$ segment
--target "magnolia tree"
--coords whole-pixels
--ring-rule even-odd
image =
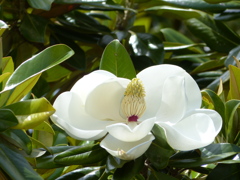
[[[76,179],[93,180],[118,180],[168,180],[187,179],[192,180],[240,179],[240,120],[239,116],[240,94],[240,63],[239,30],[236,23],[240,15],[240,5],[239,1],[217,0],[163,0],[159,1],[137,0],[133,1],[109,0],[73,0],[28,0],[24,3],[19,0],[1,2],[0,43],[0,179],[35,180],[41,179],[52,180]]]

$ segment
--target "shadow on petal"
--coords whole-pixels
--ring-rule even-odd
[[[145,152],[149,147],[151,143],[155,138],[152,134],[149,133],[149,134],[142,139],[138,141],[132,142],[127,142],[121,141],[117,139],[110,135],[108,135],[104,138],[100,144],[100,146],[108,151],[111,155],[119,158],[125,160],[132,160],[137,158],[144,154]]]

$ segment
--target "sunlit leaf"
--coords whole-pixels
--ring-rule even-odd
[[[131,79],[137,76],[131,59],[128,53],[124,47],[118,40],[115,40],[108,44],[103,53],[100,64],[100,69],[108,71],[114,74],[118,77],[121,77]]]
[[[8,80],[4,89],[1,93],[2,97],[1,98],[0,105],[6,104],[10,104],[18,101],[28,93],[31,88],[35,85],[42,72],[43,72],[58,64],[62,62],[73,55],[74,53],[68,46],[64,45],[56,45],[48,48],[36,55],[26,61],[19,66],[10,77]]]
[[[17,118],[19,122],[19,124],[13,128],[20,129],[32,129],[36,126],[40,124],[44,121],[48,119],[48,117],[54,113],[56,111],[55,110],[49,102],[44,98],[39,98],[41,99],[35,99],[23,101],[18,102],[4,107],[4,109],[9,109],[13,111]]]
[[[230,85],[229,98],[232,99],[236,99],[240,100],[240,69],[235,66],[231,65],[229,65],[230,81]]]

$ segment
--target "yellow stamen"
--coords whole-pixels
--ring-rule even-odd
[[[145,97],[145,91],[142,83],[138,78],[134,78],[128,85],[124,94],[124,97],[121,104],[122,113],[128,118],[128,121],[135,121],[142,116],[146,109],[146,105],[144,97]]]

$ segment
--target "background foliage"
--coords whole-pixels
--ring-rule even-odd
[[[240,113],[239,109],[240,99],[240,65],[238,60],[240,56],[240,39],[239,35],[240,1],[219,0],[72,0],[1,0],[0,5],[1,28],[0,33],[2,37],[0,59],[0,89],[0,179],[62,179],[140,179],[160,180],[189,179],[204,179],[208,180],[223,179],[240,180]],[[179,65],[191,74],[203,91],[203,108],[214,109],[220,113],[224,123],[215,143],[203,148],[192,151],[176,152],[167,145],[162,128],[154,127],[152,131],[156,138],[145,155],[133,161],[123,161],[108,155],[95,141],[79,141],[70,137],[63,131],[51,123],[47,118],[55,112],[51,104],[60,93],[69,90],[76,81],[84,75],[98,68],[106,69],[114,73],[118,72],[112,64],[118,64],[121,70],[119,76],[130,78],[134,77],[135,73],[149,66],[162,63]],[[125,48],[116,48],[114,44],[104,51],[105,47],[114,39],[118,39]],[[133,63],[136,71],[128,68],[127,63]],[[114,58],[113,53],[122,54]]]

